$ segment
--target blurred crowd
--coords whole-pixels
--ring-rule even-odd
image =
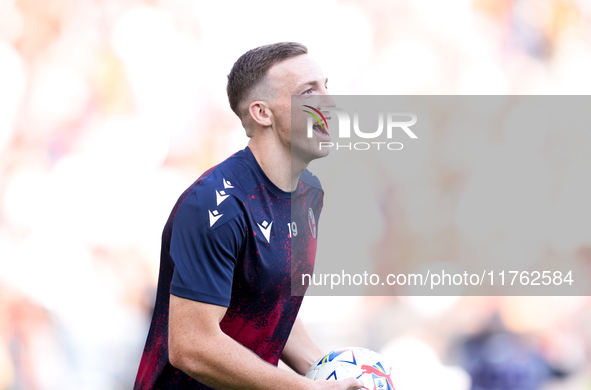
[[[191,0],[0,0],[0,390],[83,389],[128,389],[132,386],[147,333],[158,273],[160,234],[171,208],[182,191],[205,170],[246,145],[247,139],[225,97],[226,76],[238,56],[252,47],[279,41],[297,41],[306,45],[330,79],[329,87],[333,94],[589,94],[591,86],[591,4],[588,0],[343,0],[283,2],[210,2]],[[318,343],[327,350],[347,344],[374,348],[393,360],[397,389],[588,389],[591,385],[591,302],[585,297],[308,297],[301,313]],[[553,258],[574,258],[591,263],[591,184],[588,172],[591,134],[571,132],[567,142],[553,155],[547,194],[572,213],[576,222],[562,240],[552,242]],[[451,131],[438,147],[442,162],[429,186],[442,189],[430,201],[433,207],[444,204],[455,217],[458,234],[473,231],[469,198],[478,195],[477,147],[502,138],[502,133],[462,138]],[[430,255],[419,243],[434,239],[438,248],[445,247],[446,236],[412,223],[412,207],[403,196],[392,198],[386,211],[408,222],[388,228],[374,256],[397,252],[399,260],[410,253]],[[469,156],[458,152],[466,138],[475,149]],[[394,188],[398,178],[385,176]],[[445,203],[450,192],[458,202]]]

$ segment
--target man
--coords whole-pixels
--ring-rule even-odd
[[[308,139],[303,123],[295,128],[292,141],[291,95],[297,95],[318,108],[334,105],[327,91],[327,80],[317,64],[308,57],[306,47],[296,43],[280,43],[251,50],[239,58],[229,74],[227,90],[231,108],[239,116],[250,140],[247,148],[206,172],[180,197],[164,229],[157,299],[151,326],[134,389],[329,389],[340,390],[360,388],[363,384],[355,379],[334,382],[312,381],[276,366],[280,358],[297,373],[303,374],[322,353],[311,340],[296,317],[303,297],[291,296],[291,252],[292,240],[298,240],[298,252],[297,267],[311,273],[316,249],[316,227],[309,222],[320,215],[323,193],[317,179],[305,169],[310,161],[327,153],[318,149],[318,141],[330,139],[324,128],[316,125],[313,137]],[[299,206],[294,212],[296,220],[292,221],[292,201]],[[301,116],[293,120],[304,122]]]

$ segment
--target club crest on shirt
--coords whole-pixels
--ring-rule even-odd
[[[309,208],[308,213],[308,221],[311,233],[313,238],[316,239],[316,226],[315,217],[312,208]]]

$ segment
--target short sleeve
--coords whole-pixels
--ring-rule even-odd
[[[199,203],[197,193],[191,192],[181,205],[174,219],[171,241],[170,254],[175,265],[170,290],[171,294],[184,298],[227,307],[230,303],[234,270],[238,260],[245,236],[245,232],[242,213],[234,208],[226,206],[223,215],[218,213],[213,225],[207,215],[213,211]]]

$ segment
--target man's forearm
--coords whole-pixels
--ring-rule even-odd
[[[305,375],[312,364],[322,356],[322,352],[309,336],[304,326],[300,320],[296,319],[288,340],[282,353],[281,359],[292,369],[302,375]]]
[[[298,390],[343,390],[363,387],[362,383],[354,378],[336,381],[312,381],[298,374],[280,369],[264,361],[251,351],[221,331],[219,324],[227,309],[223,307],[190,300],[171,295],[170,300],[169,335],[168,344],[169,360],[172,365],[204,384],[217,389]],[[296,338],[302,336],[300,325],[296,325]],[[295,359],[299,362],[305,362],[307,359]],[[308,363],[298,363],[302,368]],[[296,349],[294,352],[297,357],[298,353]]]
[[[267,389],[272,390],[313,389],[313,382],[299,375],[279,369],[261,359],[251,351],[220,331],[215,336],[184,346],[182,355],[171,357],[172,364],[200,382],[217,389]]]
[[[174,366],[202,383],[217,389],[313,389],[313,382],[296,374],[282,370],[264,361],[251,351],[221,331],[219,324],[225,313],[227,308],[190,300],[171,295],[170,300],[169,340],[168,345],[170,363]]]

